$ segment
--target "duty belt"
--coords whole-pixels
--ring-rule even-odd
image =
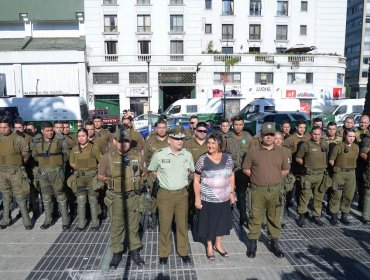
[[[61,170],[62,170],[62,167],[39,167],[39,173],[43,173],[54,172]]]
[[[162,187],[159,188],[161,189],[168,192],[181,192],[187,189],[185,188],[187,187],[180,188],[182,189],[174,190],[169,190]]]
[[[12,169],[14,170],[17,169],[18,169],[22,166],[8,166],[10,167],[4,166],[0,166],[0,171],[5,172],[6,172]]]
[[[350,172],[355,170],[355,168],[346,168],[334,167],[333,171],[334,170],[336,172]]]
[[[259,186],[252,184],[251,187],[252,190],[264,191],[265,192],[275,191],[277,187],[278,188],[282,187],[281,186],[281,183],[271,186]]]
[[[306,168],[305,173],[308,175],[320,175],[324,174],[325,170],[326,169],[312,169]]]
[[[76,173],[78,177],[80,176],[84,177],[82,176],[92,176],[96,175],[97,171],[95,170],[91,171],[77,171]]]

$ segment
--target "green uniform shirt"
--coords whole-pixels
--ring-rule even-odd
[[[335,167],[346,168],[356,168],[356,161],[359,154],[359,149],[358,145],[354,143],[349,146],[344,142],[341,142],[334,147],[329,159],[330,160],[334,160],[335,162]]]
[[[184,143],[184,148],[188,149],[191,153],[193,157],[194,163],[195,164],[198,159],[202,154],[206,153],[208,149],[207,147],[207,143],[206,139],[201,145],[196,139],[198,138],[191,138]]]
[[[156,136],[152,136],[154,137],[150,137],[145,143],[144,148],[144,155],[146,164],[149,165],[151,159],[153,155],[157,150],[168,147],[168,137],[167,137],[163,140],[159,140]]]
[[[159,150],[153,155],[152,159],[148,168],[149,171],[157,172],[157,177],[159,181],[160,186],[165,189],[170,190],[180,190],[188,185],[188,181],[189,173],[195,171],[193,160],[193,158],[190,152],[183,148],[176,157],[172,152],[169,146],[163,149]]]
[[[0,145],[2,145],[2,143],[8,141],[8,140],[14,133],[17,134],[17,137],[15,137],[14,141],[12,145],[13,145],[15,151],[19,152],[21,155],[25,164],[29,159],[30,157],[30,150],[29,143],[25,137],[21,136],[20,135],[18,132],[11,132],[8,136],[0,135]]]
[[[132,148],[136,148],[139,152],[143,151],[144,147],[144,140],[141,134],[138,132],[132,129],[130,129],[129,132],[130,135]]]
[[[75,145],[72,149],[70,157],[69,162],[73,164],[76,164],[76,168],[75,168],[77,171],[82,170],[93,170],[98,168],[90,168],[79,166],[79,161],[77,161],[77,157],[81,154],[81,156],[85,158],[89,158],[89,160],[96,160],[96,162],[99,162],[101,155],[99,148],[95,146],[91,143],[88,143],[87,146],[81,149],[79,144]]]

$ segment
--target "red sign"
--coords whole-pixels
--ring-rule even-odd
[[[342,98],[342,93],[343,89],[341,88],[333,88],[333,98]]]
[[[296,98],[296,90],[286,90],[286,98]]]
[[[213,98],[216,98],[223,97],[223,90],[215,89],[212,90],[213,96]]]

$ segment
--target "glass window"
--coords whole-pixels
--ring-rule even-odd
[[[306,36],[307,34],[307,25],[300,25],[300,35],[302,36]]]
[[[170,59],[173,61],[181,61],[185,58],[181,55],[178,54],[183,54],[183,49],[184,51],[183,45],[183,41],[182,41],[175,40],[170,42],[170,53],[173,54],[177,54],[175,55],[171,55]]]
[[[286,25],[277,25],[276,28],[276,40],[287,40],[288,26]]]
[[[261,27],[261,25],[253,24],[252,23],[249,27],[249,39],[253,39],[258,40],[260,39]]]
[[[293,114],[295,113],[291,114],[293,118],[297,121],[304,120],[302,121],[306,121],[306,117],[305,119],[304,115],[300,114]]]
[[[93,73],[93,84],[119,84],[119,73]]]
[[[255,75],[255,84],[272,84],[273,82],[273,73],[269,72],[256,72]]]
[[[170,4],[173,5],[182,5],[183,4],[183,0],[170,0]]]
[[[147,82],[147,72],[130,72],[129,75],[129,83],[132,84],[146,84]]]
[[[313,73],[288,73],[288,84],[312,84],[313,82]]]
[[[118,31],[117,24],[117,15],[104,15],[104,32],[116,32]]]
[[[241,82],[241,73],[239,72],[231,72],[227,73],[227,77],[225,80],[225,73],[223,72],[214,72],[214,83],[219,84],[224,82],[224,79],[227,83],[240,84]]]
[[[365,64],[369,64],[369,57],[364,57],[363,60],[364,65]]]
[[[343,86],[344,85],[344,81],[345,75],[343,74],[337,73],[337,85]]]
[[[277,1],[277,16],[288,16],[288,1]]]
[[[137,4],[140,5],[150,5],[150,0],[137,0]]]
[[[362,73],[362,77],[365,78],[369,77],[368,76],[368,72],[367,71],[363,71]]]
[[[187,114],[188,113],[196,113],[198,112],[197,107],[197,105],[186,105]]]
[[[287,48],[281,47],[277,47],[276,49],[276,53],[285,53],[285,52]]]
[[[170,32],[183,32],[183,15],[170,15]]]
[[[341,114],[345,114],[347,111],[347,105],[343,105],[342,107],[341,105],[335,113],[335,115]]]
[[[226,39],[225,40],[229,39],[233,39],[233,24],[222,24],[222,39]]]
[[[205,0],[205,9],[212,9],[212,0]]]
[[[137,18],[137,32],[151,32],[151,16],[149,15],[138,15]]]
[[[222,0],[222,15],[233,15],[234,13],[234,1],[232,0]]]
[[[261,0],[250,0],[250,16],[261,16]]]
[[[225,54],[233,54],[233,47],[222,47],[222,53]]]
[[[106,57],[105,55],[105,60],[110,62],[113,61],[118,61],[117,50],[117,41],[105,41],[105,51]]]
[[[117,0],[103,0],[103,5],[116,5],[117,4]]]
[[[205,34],[212,34],[212,24],[205,24]]]
[[[308,2],[306,1],[301,1],[301,11],[303,12],[307,12],[308,10]]]
[[[181,109],[181,106],[179,105],[175,105],[177,106],[172,107],[172,109],[167,113],[172,114],[180,113]]]
[[[260,53],[260,47],[249,47],[249,53]]]
[[[138,41],[139,53],[140,54],[150,54],[151,52],[150,48],[151,44],[151,41]]]

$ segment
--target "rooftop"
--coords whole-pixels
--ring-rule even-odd
[[[0,51],[26,51],[49,50],[78,50],[83,51],[85,48],[85,37],[69,38],[39,38],[25,37],[27,38],[11,39],[0,39]]]

